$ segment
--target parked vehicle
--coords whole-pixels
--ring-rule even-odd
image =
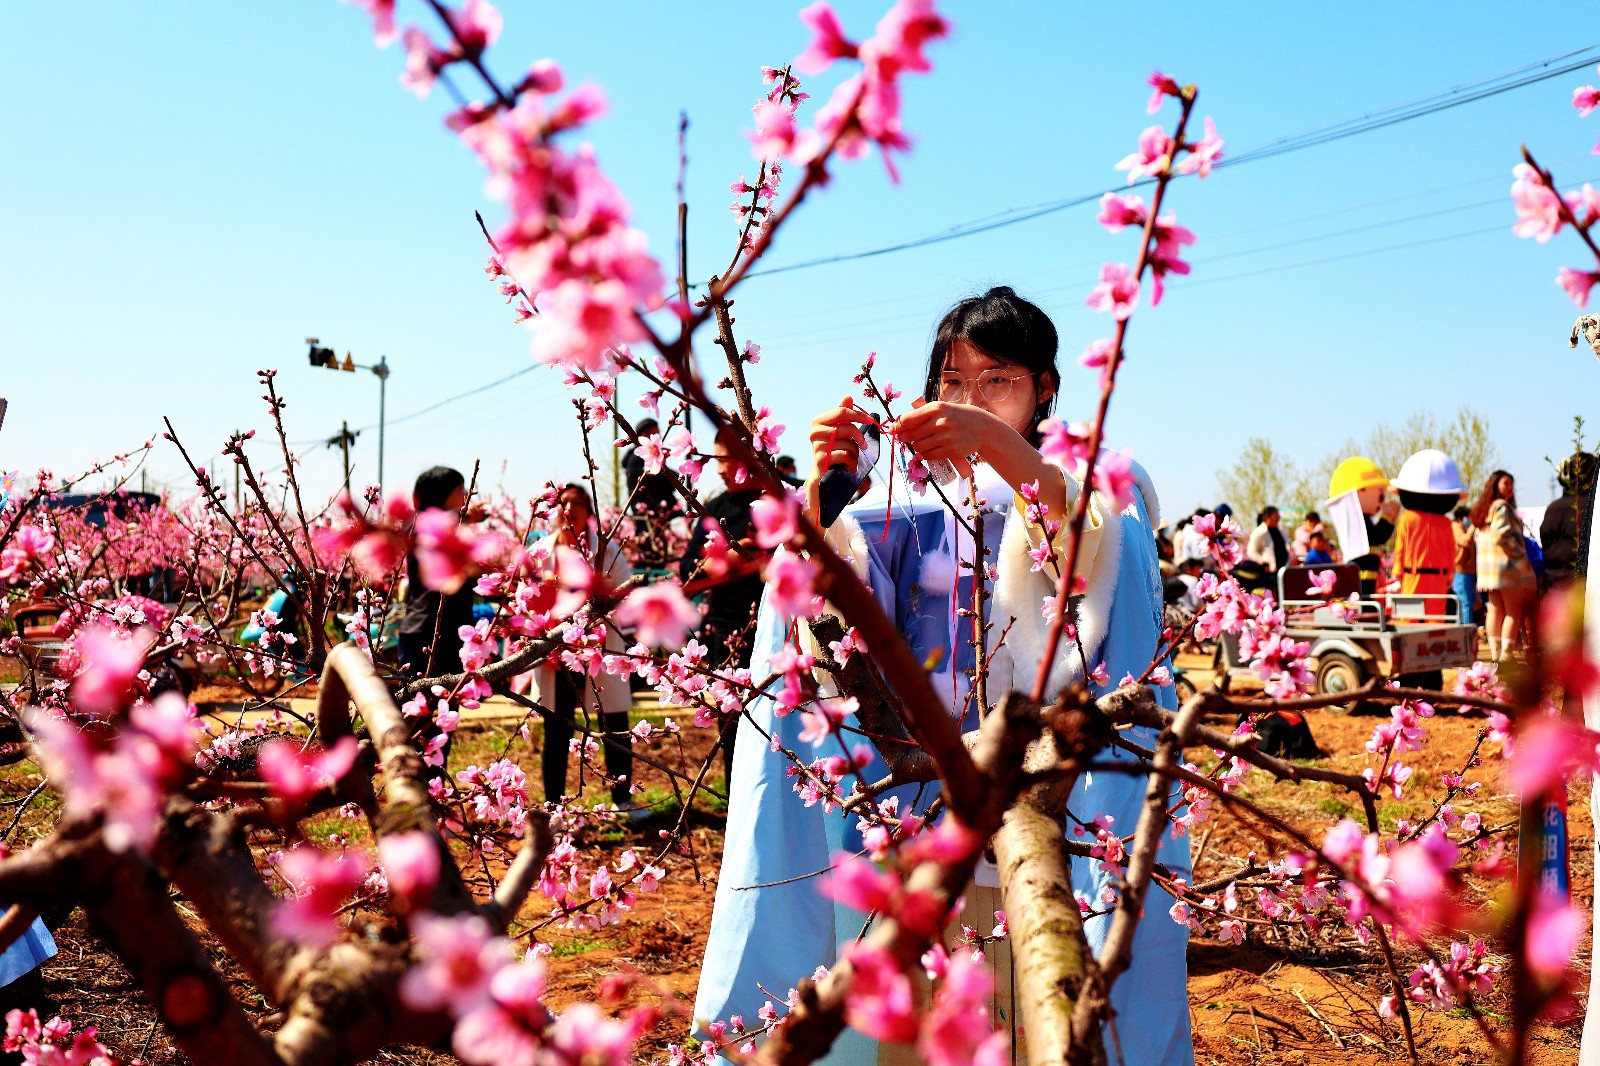
[[[21,643],[22,659],[42,677],[53,678],[67,645],[67,638],[58,633],[58,625],[68,606],[60,601],[42,601],[20,605],[12,609],[11,619]]]
[[[1332,600],[1346,601],[1359,590],[1359,573],[1353,564],[1287,567],[1277,574],[1278,601],[1286,612],[1285,637],[1311,644],[1309,657],[1315,676],[1315,693],[1332,694],[1357,691],[1372,678],[1467,667],[1476,659],[1477,627],[1459,620],[1459,603],[1452,594],[1434,595],[1381,594],[1336,608],[1323,598],[1312,598],[1311,574],[1331,570],[1336,574]],[[1237,637],[1225,635],[1218,643],[1217,668],[1247,674],[1247,666],[1239,660]]]

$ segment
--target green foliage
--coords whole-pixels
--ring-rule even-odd
[[[585,954],[598,948],[609,948],[613,946],[613,941],[603,938],[584,938],[580,937],[569,941],[551,942],[551,955],[558,957],[572,956]]]
[[[1318,801],[1316,805],[1317,809],[1335,819],[1341,819],[1355,816],[1356,808],[1345,800],[1335,796],[1328,796]]]
[[[1263,437],[1250,437],[1232,468],[1216,472],[1221,498],[1233,505],[1240,525],[1248,532],[1258,511],[1270,503],[1284,512],[1286,527],[1308,511],[1322,508],[1334,468],[1345,458],[1361,454],[1372,460],[1392,479],[1407,458],[1425,448],[1437,448],[1457,462],[1469,500],[1500,461],[1492,440],[1487,416],[1464,404],[1450,422],[1442,423],[1431,411],[1416,410],[1397,426],[1379,422],[1365,439],[1348,438],[1338,451],[1309,466],[1302,466]]]
[[[1247,532],[1254,524],[1255,515],[1264,507],[1270,504],[1285,510],[1302,506],[1298,495],[1304,491],[1303,480],[1292,459],[1277,450],[1267,438],[1251,437],[1246,442],[1242,453],[1231,469],[1216,472],[1222,500],[1232,505],[1238,522]]]
[[[1406,459],[1422,449],[1436,448],[1455,460],[1469,495],[1481,487],[1500,459],[1491,439],[1487,416],[1464,404],[1451,422],[1441,425],[1433,413],[1423,410],[1414,411],[1399,427],[1380,422],[1363,442],[1348,438],[1339,455],[1325,458],[1326,476],[1321,479],[1325,490],[1327,481],[1338,462],[1349,455],[1364,455],[1372,460],[1392,479]]]

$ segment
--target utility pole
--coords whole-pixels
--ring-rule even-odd
[[[349,430],[347,421],[341,423],[341,431],[326,441],[327,446],[340,448],[342,454],[343,476],[343,484],[347,494],[350,490],[350,477],[351,469],[349,449],[354,444],[357,434]]]
[[[380,356],[380,362],[371,368],[380,381],[380,407],[378,461],[378,484],[381,490],[384,480],[384,464],[386,413],[386,384],[390,371],[386,361],[386,356]]]
[[[370,370],[378,379],[380,384],[379,429],[378,458],[377,464],[378,482],[381,489],[384,478],[384,463],[386,416],[386,384],[391,372],[384,355],[377,364],[369,365],[355,363],[349,351],[341,362],[331,348],[321,346],[318,337],[306,337],[310,366],[348,372],[359,370]],[[348,489],[348,473],[346,479]]]

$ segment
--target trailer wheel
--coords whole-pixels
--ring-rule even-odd
[[[1316,673],[1316,693],[1334,695],[1353,692],[1361,687],[1366,681],[1366,671],[1362,664],[1347,654],[1340,652],[1326,652],[1319,655]]]

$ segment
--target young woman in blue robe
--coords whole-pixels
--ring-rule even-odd
[[[960,303],[942,321],[932,352],[924,404],[885,428],[927,461],[949,460],[967,480],[946,490],[953,499],[975,495],[995,575],[985,607],[992,637],[1010,625],[988,673],[988,693],[1030,689],[1049,629],[1040,608],[1054,592],[1053,577],[1033,570],[1028,553],[1044,535],[1026,519],[1015,491],[1036,480],[1053,516],[1065,516],[1080,487],[1036,451],[1038,424],[1048,415],[1058,382],[1055,329],[1040,310],[1003,287]],[[820,967],[829,967],[861,933],[868,916],[819,895],[813,874],[830,866],[836,853],[863,849],[859,818],[808,804],[796,793],[787,760],[774,746],[807,754],[799,714],[779,715],[771,697],[752,701],[736,747],[723,858],[695,1010],[698,1024],[741,1018],[746,1031],[760,1027],[758,1010]],[[938,497],[891,493],[882,474],[873,488],[828,530],[830,544],[850,560],[920,660],[938,664],[932,681],[967,730],[977,727],[967,692],[975,655],[969,641],[971,621],[956,612],[971,603],[973,541]],[[1064,641],[1050,672],[1051,692],[1088,674],[1095,694],[1111,691],[1125,674],[1142,675],[1160,646],[1162,600],[1154,538],[1159,506],[1148,480],[1136,467],[1136,498],[1123,509],[1095,494],[1077,569],[1088,585],[1074,605],[1079,641]],[[1134,942],[1133,965],[1115,985],[1112,998],[1122,1062],[1184,1066],[1193,1062],[1186,985],[1187,929],[1168,916],[1172,898],[1152,884]],[[1141,774],[1089,773],[1078,782],[1069,801],[1069,825],[1109,814],[1119,835],[1132,834],[1142,807],[1145,779]],[[821,416],[812,426],[818,468],[855,463],[863,412],[846,404]],[[911,1047],[879,1043],[846,1029],[825,1062],[870,1064],[917,1061]],[[994,867],[984,864],[968,892],[964,922],[986,933],[1000,907]],[[761,678],[792,631],[765,603],[759,613],[750,673]],[[1094,859],[1072,859],[1073,891],[1101,911],[1113,880]],[[996,1023],[1015,1027],[1006,950],[990,947],[997,966]],[[1188,840],[1181,831],[1164,835],[1157,859],[1180,876],[1189,876]],[[902,813],[925,810],[937,789],[907,786],[897,791]],[[1107,914],[1088,918],[1084,930],[1098,952],[1111,923]],[[1126,734],[1133,742],[1153,748],[1155,731],[1135,728]],[[878,780],[889,772],[880,757],[862,771],[864,780]],[[1156,689],[1158,703],[1175,708],[1171,688]],[[1103,664],[1107,684],[1092,680]]]

